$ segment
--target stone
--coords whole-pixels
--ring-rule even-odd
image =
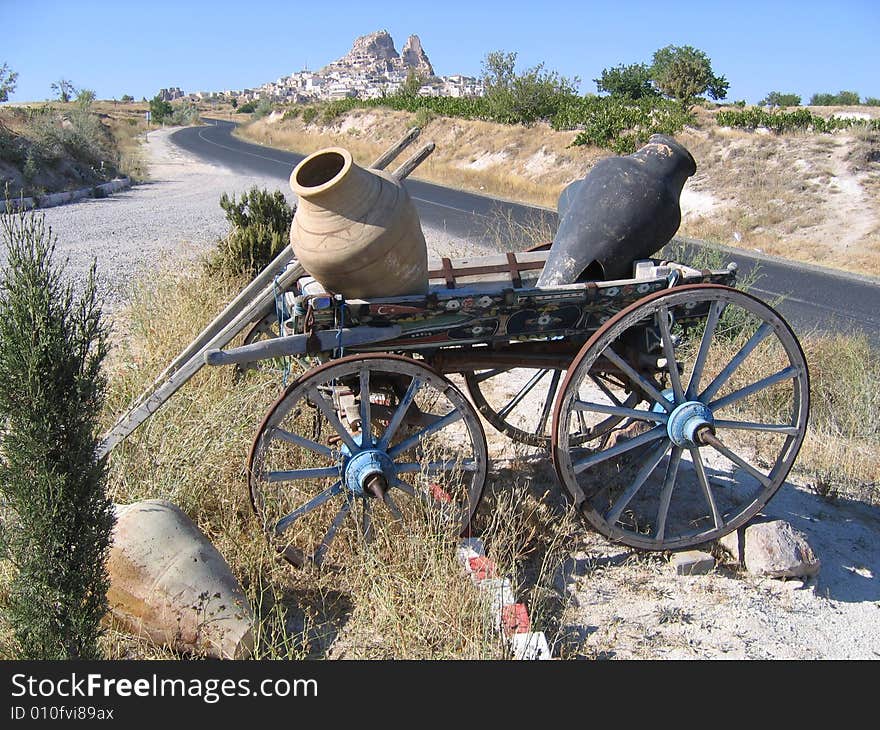
[[[745,530],[744,539],[744,564],[749,573],[759,576],[765,576],[774,578],[805,577],[816,575],[820,568],[820,561],[815,555],[804,534],[791,526],[787,521],[774,520],[748,526]]]
[[[718,545],[723,548],[726,552],[732,556],[736,563],[742,565],[743,561],[744,528],[740,528],[724,536],[717,541]]]
[[[434,76],[434,70],[427,55],[422,46],[418,35],[413,34],[409,36],[401,52],[401,58],[405,67],[409,69],[413,69],[424,77],[430,77]]]
[[[113,540],[107,562],[110,584],[107,596],[111,615],[118,626],[134,634],[146,637],[157,644],[183,651],[218,658],[240,659],[251,656],[254,644],[254,614],[244,592],[220,553],[180,508],[165,500],[149,500],[117,507]]]
[[[493,621],[496,626],[501,627],[502,615],[502,608],[507,605],[515,603],[515,599],[509,579],[492,578],[480,581],[477,585],[478,590],[485,597],[488,604],[488,609]]]
[[[411,69],[426,77],[434,76],[434,70],[425,52],[417,35],[411,35],[406,42],[400,55],[398,54],[391,36],[386,29],[357,37],[348,53],[321,69],[320,74],[325,75],[335,72],[349,74],[356,72],[363,74],[380,74],[393,71],[404,73]]]
[[[471,558],[480,556],[485,554],[485,549],[482,542],[479,538],[467,538],[460,540],[456,553],[458,562],[462,567],[465,573],[470,573],[469,562]]]
[[[715,560],[712,555],[701,551],[693,550],[675,553],[671,559],[671,563],[678,575],[702,575],[710,572],[715,566]]]
[[[549,660],[553,658],[544,632],[530,632],[526,633],[513,634],[510,638],[514,659],[519,660]]]

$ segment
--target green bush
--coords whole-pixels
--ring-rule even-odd
[[[864,100],[864,104],[868,106],[880,106],[880,98],[872,97],[868,97]]]
[[[546,71],[543,62],[520,73],[515,72],[516,52],[495,51],[486,55],[483,64],[483,81],[485,89],[484,103],[486,112],[491,120],[503,123],[530,125],[538,121],[548,119],[556,113],[561,99],[574,93],[579,80],[566,78],[553,71]]]
[[[289,234],[294,212],[280,191],[260,190],[255,186],[238,199],[225,193],[220,197],[220,204],[231,226],[229,234],[218,242],[217,250],[209,257],[207,264],[210,270],[236,274],[254,275],[266,267],[289,242]]]
[[[800,106],[801,102],[801,97],[794,93],[785,93],[773,91],[758,103],[762,106],[774,106],[779,107]]]
[[[836,94],[824,93],[817,93],[812,95],[809,103],[813,106],[843,106],[858,105],[860,102],[860,97],[858,93],[853,91],[841,91]]]
[[[659,93],[652,82],[650,67],[645,64],[638,63],[629,65],[621,65],[603,70],[600,78],[594,80],[600,93],[604,92],[614,96],[620,96],[632,99],[637,99],[647,97],[657,97]]]
[[[60,114],[50,107],[30,109],[28,124],[30,135],[40,157],[49,161],[55,160],[68,156],[92,166],[98,166],[103,162],[113,162],[115,158],[109,133],[96,115],[87,110],[79,108]]]
[[[764,127],[778,134],[796,131],[810,131],[818,133],[827,133],[857,127],[863,127],[880,132],[880,119],[868,120],[844,118],[832,116],[827,119],[811,112],[807,109],[800,109],[790,112],[778,111],[768,112],[760,108],[753,107],[745,110],[725,110],[717,114],[716,121],[719,126],[735,127],[753,130],[759,127]]]
[[[161,99],[161,98],[158,94],[150,100],[149,105],[152,122],[158,124],[163,122],[166,118],[170,118],[175,111],[170,103]]]
[[[2,618],[11,643],[2,653],[17,659],[99,659],[100,622],[107,610],[106,592],[109,584],[105,563],[115,517],[105,491],[105,464],[95,457],[97,427],[106,387],[101,368],[109,342],[96,289],[94,264],[78,297],[65,279],[63,269],[54,263],[55,237],[41,214],[18,213],[0,217],[8,259],[0,280],[0,441],[0,496],[3,506],[0,554],[12,571],[9,583],[2,592]]]
[[[236,109],[236,113],[251,114],[256,111],[257,105],[257,101],[250,101],[240,105]]]
[[[653,134],[675,135],[693,120],[692,115],[680,105],[666,100],[646,98],[635,100],[618,97],[594,97],[576,99],[552,121],[554,128],[564,129],[579,125],[582,129],[575,138],[574,145],[590,144],[610,149],[618,154],[629,154]]]
[[[261,99],[255,106],[253,113],[254,117],[258,119],[271,114],[274,108],[270,100],[266,99]]]
[[[314,106],[306,106],[302,111],[302,119],[305,124],[310,124],[316,120],[318,116],[318,109]]]
[[[286,121],[296,119],[300,114],[302,110],[299,106],[295,105],[288,108],[284,113],[282,117],[282,121]]]
[[[185,126],[198,123],[200,115],[197,107],[193,102],[185,101],[173,106],[173,111],[169,119],[172,125],[181,126]]]

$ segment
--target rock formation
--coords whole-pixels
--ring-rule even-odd
[[[350,51],[340,58],[321,69],[320,74],[328,74],[335,72],[349,74],[353,72],[366,74],[375,73],[380,74],[397,70],[405,73],[411,68],[424,76],[434,76],[434,71],[417,35],[411,35],[404,46],[402,56],[396,50],[393,39],[386,29],[356,38]]]
[[[423,49],[418,35],[410,35],[403,48],[401,55],[402,61],[405,66],[413,69],[423,76],[428,77],[434,76],[434,70],[427,55]]]

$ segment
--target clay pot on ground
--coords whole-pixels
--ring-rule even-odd
[[[427,291],[427,249],[416,209],[402,183],[386,172],[361,168],[344,148],[328,148],[308,156],[298,164],[291,175],[290,183],[299,200],[291,231],[291,241],[296,257],[309,274],[330,291],[351,298],[395,296],[421,294]]]
[[[571,183],[560,195],[558,209],[560,224],[538,284],[544,288],[586,280],[632,278],[633,261],[650,257],[672,239],[681,223],[680,196],[685,180],[696,172],[696,163],[687,149],[670,136],[652,135],[647,144],[631,155],[607,158],[599,161],[585,178]]]
[[[254,649],[254,615],[241,587],[223,557],[192,521],[175,504],[162,500],[148,500],[127,505],[116,505],[117,520],[107,564],[110,580],[108,595],[110,613],[120,627],[133,634],[146,637],[158,644],[182,651],[229,659],[248,658]]]

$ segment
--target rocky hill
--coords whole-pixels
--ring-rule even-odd
[[[358,37],[347,54],[324,67],[320,73],[325,74],[337,72],[349,75],[356,73],[365,74],[383,74],[395,71],[406,73],[411,69],[424,76],[434,76],[434,70],[425,52],[417,35],[410,35],[400,54],[396,50],[393,39],[386,29]]]

